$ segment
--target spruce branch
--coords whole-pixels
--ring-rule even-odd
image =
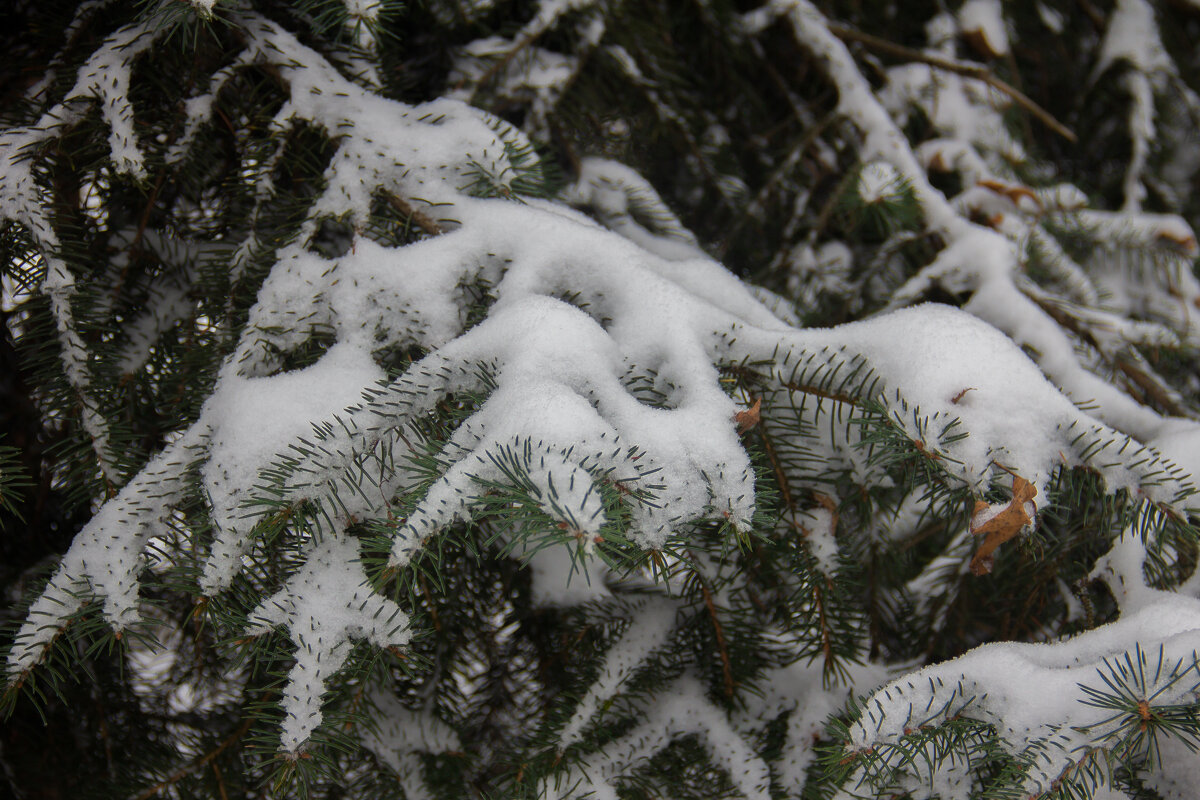
[[[160,794],[184,778],[207,765],[211,764],[219,783],[224,791],[217,760],[222,753],[234,745],[249,732],[254,718],[250,718],[214,747],[189,763],[182,766],[157,783],[132,796],[131,800],[147,800]]]
[[[861,43],[877,51],[913,62],[928,64],[934,67],[983,82],[1006,95],[1050,129],[1072,144],[1079,143],[1077,135],[1022,92],[999,78],[989,69],[980,65],[954,61],[909,48],[879,37],[835,23],[829,23],[829,30],[841,40]]]
[[[46,740],[22,726],[0,757],[19,784],[41,768],[28,750],[73,751],[99,792],[132,798],[205,791],[319,798],[941,796],[963,800],[1058,795],[1179,796],[1200,737],[1194,657],[1200,565],[1196,517],[1200,320],[1189,141],[1197,69],[1183,57],[1195,22],[1167,6],[1121,0],[1093,37],[1077,4],[970,0],[934,10],[773,0],[756,10],[644,0],[393,5],[335,0],[133,4],[109,0],[18,11],[39,24],[13,42],[11,60],[46,78],[0,113],[0,236],[5,352],[20,353],[17,381],[0,374],[5,443],[33,443],[19,461],[38,486],[36,499],[11,491],[8,450],[0,448],[0,501],[29,519],[3,541],[10,597],[29,583],[27,567],[79,532],[6,637],[3,711],[15,726],[45,713]],[[1009,68],[1002,81],[970,49]],[[1079,143],[1058,123],[1077,112]],[[1037,140],[1028,116],[1057,132]]]

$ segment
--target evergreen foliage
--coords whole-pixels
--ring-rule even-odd
[[[664,0],[23,0],[12,5],[0,75],[0,581],[5,582],[0,766],[15,797],[192,798],[1191,798],[1200,775],[1200,291],[1194,223],[1200,216],[1200,4],[1194,0],[681,3]]]

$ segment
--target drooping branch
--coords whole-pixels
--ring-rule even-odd
[[[956,61],[916,50],[864,32],[835,23],[829,23],[829,30],[840,39],[861,43],[875,50],[912,62],[923,63],[959,75],[981,81],[1003,93],[1057,134],[1073,144],[1079,143],[1076,134],[1060,122],[1051,114],[1022,92],[1001,79],[985,66]]]

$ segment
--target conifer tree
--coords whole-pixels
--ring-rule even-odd
[[[27,0],[12,5],[0,102],[0,366],[0,578],[6,585],[0,766],[16,797],[209,798],[1190,798],[1200,772],[1200,499],[1200,290],[1194,222],[1200,218],[1200,2],[1139,0],[886,2],[597,0]]]

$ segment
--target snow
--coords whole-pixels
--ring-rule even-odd
[[[854,686],[860,691],[876,688],[888,678],[886,670],[875,664],[848,664],[849,678],[843,686],[829,686],[823,659],[809,661],[802,659],[788,665],[767,671],[759,684],[760,692],[747,696],[744,709],[734,717],[738,729],[752,729],[783,714],[787,714],[787,727],[780,758],[771,764],[783,789],[798,795],[802,791],[808,778],[808,770],[818,756],[812,746],[814,738],[823,735],[828,717],[840,712],[852,697]],[[786,646],[788,638],[777,633],[775,637]]]
[[[665,690],[649,710],[643,722],[587,760],[572,766],[565,779],[561,776],[538,787],[540,797],[556,800],[583,795],[616,800],[618,796],[611,782],[644,760],[652,757],[678,737],[696,734],[718,766],[722,767],[741,796],[751,800],[769,799],[770,773],[768,766],[747,744],[745,740],[731,725],[725,711],[712,704],[705,696],[703,687],[695,678],[685,677]]]
[[[828,575],[835,574],[837,568],[838,546],[835,534],[837,522],[835,514],[828,508],[814,508],[803,513],[809,522],[805,527],[805,540],[821,571]]]
[[[838,111],[847,117],[859,130],[863,137],[860,156],[864,163],[879,160],[890,163],[904,179],[908,181],[922,206],[931,227],[954,235],[967,224],[953,212],[939,192],[929,183],[905,137],[875,95],[844,44],[829,31],[820,12],[806,0],[775,0],[745,17],[747,27],[751,32],[764,28],[775,15],[784,15],[799,38],[823,65],[838,90]]]
[[[1143,72],[1166,71],[1172,69],[1171,62],[1162,45],[1153,7],[1145,0],[1117,0],[1102,42],[1094,74],[1098,75],[1115,62],[1122,59],[1127,61],[1137,70]]]
[[[1132,69],[1121,79],[1130,96],[1128,124],[1133,151],[1126,171],[1124,211],[1139,212],[1147,191],[1142,184],[1142,175],[1150,154],[1150,144],[1156,137],[1152,75],[1158,79],[1171,72],[1173,67],[1160,38],[1153,8],[1146,0],[1118,0],[1106,30],[1093,76],[1098,76],[1116,62],[1124,60]]]
[[[859,197],[863,203],[868,205],[893,199],[897,195],[901,180],[898,172],[888,162],[870,162],[864,166],[860,173],[857,188]]]
[[[988,52],[992,56],[1003,56],[1010,52],[1008,35],[1003,16],[1001,0],[967,0],[958,12],[958,21],[964,33],[979,37]]]
[[[1077,463],[1081,437],[1112,442],[1102,452],[1112,447],[1145,449],[1090,419],[1046,379],[1045,375],[1009,337],[964,311],[929,304],[826,330],[798,333],[784,339],[805,353],[833,349],[864,356],[883,385],[876,389],[891,410],[893,422],[939,460],[939,464],[982,494],[999,465],[1020,474],[1039,488],[1038,504],[1044,501],[1044,485],[1059,467]],[[1133,471],[1091,455],[1086,463],[1105,477],[1111,490],[1141,485],[1158,466],[1151,455],[1150,464]],[[779,347],[779,339],[741,328],[736,352],[750,359],[763,358]],[[1184,487],[1175,480],[1160,486],[1143,486],[1150,495],[1171,502]],[[953,442],[958,433],[969,434]]]
[[[402,704],[396,696],[385,688],[376,688],[368,694],[368,702],[374,712],[377,723],[369,727],[363,739],[363,745],[393,769],[405,793],[405,797],[414,800],[429,797],[422,776],[423,767],[418,753],[438,753],[461,749],[459,738],[453,729],[427,708],[412,710]]]
[[[378,19],[382,4],[381,0],[345,0],[345,5],[347,13],[351,16],[369,20],[374,20]]]
[[[65,375],[81,406],[81,420],[106,479],[115,487],[123,483],[110,452],[110,425],[100,412],[91,392],[87,348],[79,332],[72,305],[76,292],[75,280],[66,263],[55,254],[60,244],[46,209],[51,205],[33,173],[34,159],[26,157],[44,143],[83,118],[87,106],[94,100],[109,131],[110,153],[114,169],[137,179],[145,178],[144,160],[134,130],[133,107],[127,92],[134,61],[156,41],[144,23],[125,26],[104,41],[78,70],[75,82],[63,101],[47,109],[33,125],[26,127],[16,126],[0,131],[0,163],[5,180],[0,185],[0,218],[21,223],[38,245],[46,262],[46,273],[41,290],[49,297],[56,324]]]
[[[1147,445],[1160,453],[1168,460],[1185,470],[1193,484],[1200,487],[1200,425],[1190,420],[1176,420],[1167,426],[1161,435],[1148,441]]]
[[[312,689],[324,686],[326,680],[341,667],[349,655],[354,640],[363,640],[381,648],[402,646],[409,640],[408,616],[393,602],[375,593],[361,568],[356,538],[339,534],[326,536],[310,548],[306,564],[289,578],[286,587],[263,601],[251,615],[247,634],[252,636],[264,634],[276,626],[283,626],[297,646],[294,665],[289,672],[281,703],[285,715],[282,725],[281,748],[295,754],[321,722],[321,693]]]
[[[145,179],[147,175],[134,128],[133,106],[129,96],[130,82],[134,60],[154,44],[155,38],[150,31],[139,26],[128,26],[113,35],[91,56],[86,64],[80,68],[75,86],[67,94],[65,102],[94,99],[110,132],[109,141],[112,162],[117,172],[127,174],[137,179]]]
[[[1113,622],[1064,641],[1041,644],[1001,643],[983,645],[956,659],[916,671],[881,688],[864,705],[864,714],[851,728],[850,751],[861,753],[899,739],[909,730],[960,715],[995,725],[1006,741],[1031,743],[1053,741],[1055,746],[1029,750],[1031,768],[1023,779],[1023,790],[1032,795],[1048,790],[1067,767],[1093,746],[1116,747],[1112,737],[1122,720],[1103,706],[1089,710],[1087,687],[1108,691],[1102,677],[1127,660],[1150,679],[1143,689],[1156,706],[1195,702],[1200,676],[1186,677],[1194,668],[1194,651],[1200,643],[1200,600],[1162,592],[1159,600]],[[1183,665],[1184,679],[1172,682],[1172,665]]]
[[[798,330],[777,298],[751,289],[706,254],[649,183],[621,163],[589,157],[559,201],[478,199],[468,190],[481,168],[506,189],[520,172],[510,153],[530,140],[463,102],[444,98],[414,106],[387,100],[347,79],[283,28],[252,14],[238,15],[248,44],[187,106],[178,159],[213,112],[213,97],[239,68],[276,67],[289,92],[272,123],[281,132],[306,123],[325,129],[336,147],[297,241],[280,248],[243,330],[195,424],[175,438],[86,525],[27,620],[8,659],[11,676],[32,668],[70,615],[94,598],[118,632],[137,623],[141,553],[166,525],[198,472],[215,533],[198,585],[210,597],[229,588],[255,546],[255,526],[280,510],[312,509],[311,518],[287,524],[304,562],[252,613],[247,635],[282,629],[296,647],[283,690],[282,750],[295,756],[321,721],[323,691],[359,641],[390,649],[410,640],[406,611],[370,588],[350,526],[363,518],[395,522],[388,566],[402,570],[446,527],[476,518],[491,489],[509,488],[522,498],[522,523],[498,535],[497,543],[528,564],[539,606],[618,605],[629,620],[559,734],[559,750],[573,748],[674,631],[681,602],[663,588],[631,601],[613,588],[621,580],[595,556],[615,497],[627,505],[629,542],[647,551],[685,543],[698,523],[717,520],[746,533],[756,509],[755,476],[736,416],[748,406],[722,388],[722,366],[754,364],[770,387],[766,415],[790,407],[802,427],[830,426],[828,435],[779,434],[779,443],[871,486],[892,486],[883,468],[868,462],[860,429],[833,423],[876,407],[945,480],[982,497],[998,482],[1028,480],[1037,491],[1025,513],[1032,521],[1057,470],[1078,466],[1180,515],[1200,473],[1200,427],[1144,407],[1087,368],[1045,294],[1028,284],[1024,248],[1037,246],[1081,309],[1074,320],[1108,330],[1101,343],[1197,341],[1200,287],[1186,264],[1199,250],[1193,230],[1178,216],[1139,214],[1141,169],[1153,134],[1154,11],[1141,0],[1121,0],[1102,47],[1101,66],[1123,58],[1141,71],[1131,86],[1134,144],[1123,212],[1078,212],[1103,246],[1082,264],[1071,259],[1041,225],[1041,214],[1080,209],[1087,197],[1069,184],[1036,193],[998,173],[1024,153],[1003,131],[994,90],[917,63],[889,70],[885,89],[877,93],[814,5],[804,0],[776,0],[744,19],[752,32],[782,15],[838,90],[838,109],[861,134],[859,196],[872,204],[910,186],[943,250],[897,292],[885,314],[836,328]],[[1125,616],[1115,623],[1055,645],[995,644],[901,679],[878,693],[852,733],[860,751],[903,736],[907,727],[970,710],[1015,742],[1060,735],[1071,747],[1044,755],[1030,783],[1044,789],[1072,751],[1106,732],[1066,729],[1096,672],[1140,641],[1178,658],[1197,647],[1199,600],[1151,588],[1141,572],[1146,550],[1130,528],[1092,572],[1111,585]],[[821,722],[850,693],[825,691],[823,664],[798,662],[772,670],[735,725],[691,674],[681,676],[639,722],[588,763],[571,767],[575,787],[616,798],[613,781],[681,736],[696,735],[746,798],[768,798],[771,771],[749,746],[755,726],[788,712],[783,779],[799,791]],[[0,134],[7,156],[0,214],[26,224],[48,253],[56,243],[35,180],[15,155],[46,140],[94,100],[109,128],[113,169],[138,179],[146,175],[127,90],[135,59],[155,38],[132,25],[119,31],[84,64],[55,122]],[[532,55],[522,86],[549,104],[578,64],[531,46],[534,39],[588,3],[547,1],[515,39],[476,42],[461,57]],[[414,754],[456,747],[455,733],[428,708],[409,709],[385,691],[375,701],[387,714],[367,745],[399,772],[415,772]],[[70,313],[75,281],[65,263],[47,256],[44,286],[56,315],[67,375],[81,396],[85,425],[103,456],[107,425],[87,400],[87,348]],[[420,482],[406,464],[407,432],[449,395],[481,398],[435,454],[439,471],[403,519],[393,513]],[[954,30],[978,33],[997,56],[1010,49],[999,0],[973,0],[930,24],[931,47],[953,47]],[[983,509],[907,585],[921,603],[969,563],[972,533],[1004,510],[1001,503]],[[359,234],[379,192],[401,199],[427,219],[419,242],[390,248]],[[167,283],[156,288],[155,312],[131,322],[122,368],[137,369],[162,331],[189,310],[186,292]],[[1105,260],[1122,243],[1135,242],[1174,253],[1171,301]],[[820,570],[834,576],[839,565],[837,500],[794,514]],[[823,271],[830,287],[847,282],[854,254],[846,244],[810,241],[789,256],[798,279]],[[331,257],[310,249],[310,238],[329,217],[350,226],[349,250]],[[938,136],[914,150],[898,125],[914,106],[927,109]],[[927,509],[912,495],[896,513],[895,536],[911,534]],[[248,189],[269,196],[272,159],[243,164]],[[928,179],[934,168],[966,177],[962,194],[948,199]],[[971,296],[962,309],[914,302],[934,287]],[[320,336],[329,346],[306,368],[285,369],[288,357]],[[390,380],[378,362],[396,352],[425,354]],[[963,767],[938,775],[948,794],[960,793],[972,780]],[[607,51],[658,102],[628,50]],[[883,681],[881,667],[853,667],[860,688]],[[351,15],[373,20],[380,5],[362,0],[346,3]],[[483,317],[468,287],[487,288]],[[486,73],[465,64],[461,73],[481,81]],[[1170,697],[1193,702],[1182,683]],[[1148,319],[1120,321],[1127,309]]]
[[[1056,9],[1042,2],[1037,2],[1036,8],[1039,18],[1046,27],[1052,32],[1060,35],[1065,27],[1065,20],[1063,14]]]
[[[181,499],[187,488],[187,471],[202,441],[199,431],[194,427],[176,438],[156,456],[111,500],[104,505],[79,533],[41,595],[35,600],[7,658],[10,673],[20,673],[33,667],[59,631],[59,625],[82,607],[91,595],[103,597],[105,618],[118,632],[141,621],[137,605],[139,575],[143,566],[141,556],[147,542],[155,536],[166,532],[166,520],[172,506]]]
[[[529,566],[531,573],[533,602],[540,607],[569,607],[592,603],[605,603],[616,597],[606,586],[606,579],[611,571],[597,558],[589,557],[588,545],[595,543],[589,538],[580,549],[574,550],[568,546],[549,544],[540,548],[527,544],[524,549],[518,551],[521,557]]]
[[[704,255],[691,232],[686,229],[649,183],[629,167],[608,159],[591,157],[582,159],[576,181],[564,191],[562,199],[570,204],[592,210],[603,224],[656,255],[669,260],[703,259]],[[649,229],[636,216],[653,223]]]
[[[586,727],[602,705],[609,701],[644,663],[651,653],[665,645],[675,626],[678,609],[674,603],[655,598],[634,604],[630,611],[632,620],[615,645],[610,648],[597,679],[593,682],[559,735],[558,746],[562,750],[579,741]]]
[[[253,493],[261,472],[277,462],[292,444],[307,437],[319,438],[328,450],[340,446],[337,437],[314,437],[314,423],[329,419],[362,400],[362,392],[384,378],[384,372],[371,360],[369,352],[344,344],[335,344],[314,364],[307,368],[268,377],[242,378],[228,365],[202,412],[202,420],[209,426],[209,455],[200,472],[210,502],[217,533],[200,585],[209,595],[226,587],[240,567],[240,558],[247,551],[253,519],[243,511],[243,504]]]

